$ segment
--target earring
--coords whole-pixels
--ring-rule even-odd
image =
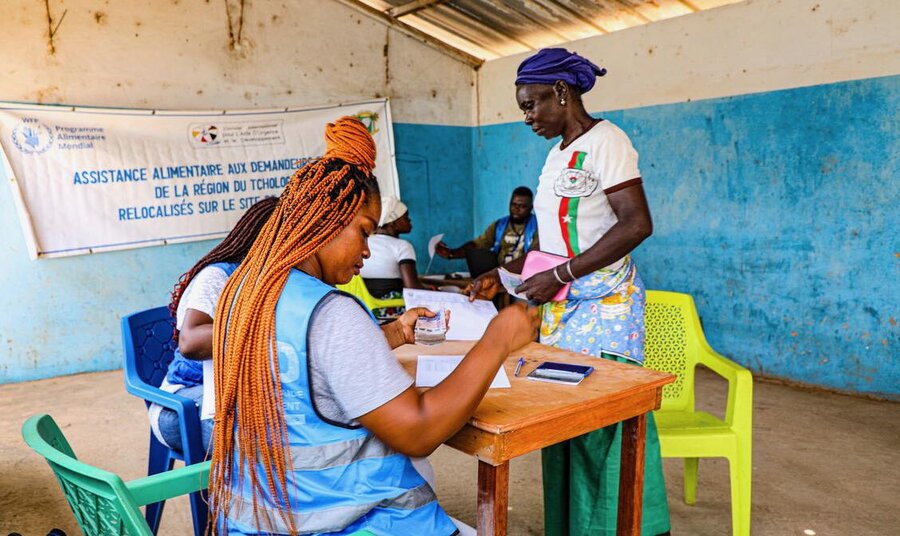
[[[561,106],[565,106],[566,105],[566,101],[563,97],[563,99],[560,99],[560,104]]]

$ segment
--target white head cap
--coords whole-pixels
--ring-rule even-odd
[[[407,206],[398,198],[393,196],[383,196],[381,199],[381,218],[379,222],[379,227],[391,223],[395,221],[405,214],[408,210]]]

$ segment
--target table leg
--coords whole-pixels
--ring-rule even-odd
[[[646,423],[646,414],[642,414],[623,422],[622,432],[621,461],[617,532],[617,536],[640,536],[641,532],[642,500],[643,496]]]
[[[478,465],[477,528],[478,536],[505,536],[507,532],[508,500],[509,468],[508,462],[495,466],[479,460]]]

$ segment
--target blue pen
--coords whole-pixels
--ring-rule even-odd
[[[518,376],[522,366],[524,365],[524,357],[520,357],[517,364],[514,372],[514,376],[517,377]]]

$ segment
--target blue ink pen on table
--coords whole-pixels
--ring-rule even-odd
[[[515,368],[514,375],[517,378],[521,369],[524,364],[524,357],[520,357],[517,364]]]

